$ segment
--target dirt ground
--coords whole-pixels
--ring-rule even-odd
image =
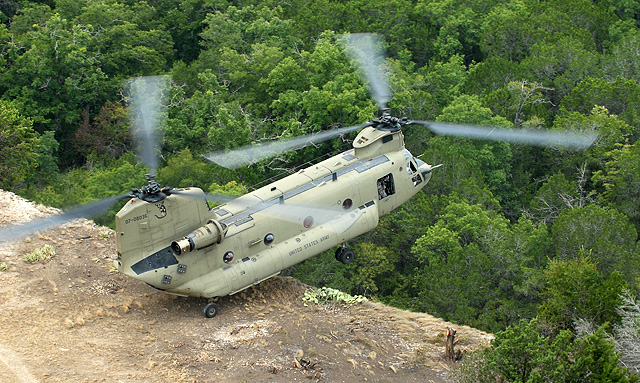
[[[458,329],[459,349],[472,349],[489,341],[490,335],[468,327],[456,326],[426,314],[413,313],[370,302],[354,306],[304,304],[302,296],[309,287],[292,278],[275,277],[239,294],[219,299],[220,312],[215,318],[207,319],[202,313],[207,300],[172,296],[115,272],[111,266],[115,251],[114,233],[107,228],[95,226],[91,221],[80,220],[53,231],[8,243],[0,243],[0,309],[0,382],[307,382],[450,382],[449,373],[452,364],[444,359],[443,333],[449,325]],[[38,207],[10,193],[0,191],[0,226],[53,212],[50,208]],[[46,245],[54,247],[55,255],[44,262],[30,263],[24,260],[25,256]]]

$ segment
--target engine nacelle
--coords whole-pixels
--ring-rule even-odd
[[[172,252],[176,255],[180,255],[194,250],[195,249],[200,249],[214,244],[218,244],[222,242],[225,236],[227,229],[226,225],[224,225],[215,220],[210,220],[206,225],[199,228],[183,238],[172,242],[171,245]]]

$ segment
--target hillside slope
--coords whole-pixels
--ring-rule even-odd
[[[310,378],[314,381],[339,382],[448,382],[449,365],[444,359],[443,333],[450,324],[425,314],[411,313],[375,303],[367,303],[352,307],[306,304],[301,299],[308,287],[294,279],[275,277],[243,292],[220,300],[220,313],[214,319],[206,319],[201,312],[207,300],[170,296],[115,272],[110,268],[115,251],[114,232],[86,220],[80,220],[53,231],[15,242],[0,244],[0,264],[6,264],[6,270],[0,271],[0,315],[0,359],[8,368],[0,368],[0,382],[62,382],[73,381],[146,382],[205,381],[228,382],[288,382]],[[8,192],[0,191],[0,226],[52,213],[54,209],[39,207]],[[471,328],[454,326],[458,329],[461,349],[469,349],[488,342],[490,335]],[[43,262],[27,263],[23,257],[46,245],[53,246],[56,255]]]

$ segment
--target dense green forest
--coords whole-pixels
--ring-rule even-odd
[[[473,356],[474,367],[461,372],[464,381],[634,381],[621,364],[638,373],[640,362],[633,352],[640,347],[640,310],[634,299],[640,291],[640,114],[640,2],[597,0],[395,0],[379,1],[345,0],[236,1],[218,0],[56,0],[38,1],[4,0],[0,4],[0,187],[48,205],[64,207],[118,194],[143,185],[148,171],[136,158],[136,144],[129,127],[127,80],[137,76],[170,74],[157,178],[160,184],[239,194],[324,156],[348,148],[351,136],[286,154],[232,172],[203,160],[202,153],[362,123],[374,117],[378,109],[338,41],[340,33],[372,31],[383,36],[394,97],[389,105],[393,114],[414,119],[530,128],[593,131],[600,135],[592,147],[582,152],[436,136],[418,127],[405,131],[408,149],[430,164],[441,164],[426,189],[398,210],[382,218],[379,227],[350,244],[356,251],[356,261],[344,267],[329,252],[285,271],[309,284],[328,286],[497,333],[493,347]]]

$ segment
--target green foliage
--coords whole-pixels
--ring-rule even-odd
[[[11,103],[0,100],[0,188],[5,189],[11,189],[15,187],[27,177],[31,175],[38,165],[38,152],[40,141],[32,128],[32,122],[27,118],[23,117],[15,106]]]
[[[493,2],[486,3],[477,1],[455,0],[441,0],[437,1],[419,1],[415,9],[422,14],[426,22],[433,26],[439,32],[433,44],[434,57],[442,61],[456,54],[462,55],[470,60],[477,61],[482,58],[479,49],[481,16],[492,6]],[[453,8],[457,11],[452,12]]]
[[[8,265],[4,262],[3,262],[1,263],[0,264],[0,271],[6,271],[8,269]]]
[[[431,139],[428,143],[423,158],[429,163],[437,164],[444,163],[444,169],[438,171],[438,175],[429,189],[439,193],[447,194],[459,188],[464,184],[473,183],[481,190],[486,186],[500,202],[511,200],[513,191],[509,190],[509,181],[512,156],[509,144],[440,136]],[[494,116],[491,110],[482,106],[478,97],[462,95],[451,102],[436,120],[441,121],[508,127],[510,123],[500,116]]]
[[[497,334],[490,347],[477,352],[473,359],[471,368],[464,364],[457,372],[459,382],[518,382],[527,383],[552,382],[637,382],[637,376],[629,374],[628,370],[618,364],[619,357],[604,331],[600,328],[593,333],[582,338],[575,337],[570,331],[565,330],[552,337],[541,335],[538,320],[527,321],[523,320],[518,323]]]
[[[530,271],[539,269],[544,265],[549,242],[544,228],[536,228],[529,222],[522,220],[514,227],[510,227],[506,219],[475,205],[462,202],[449,202],[433,226],[427,228],[424,235],[418,239],[411,251],[417,265],[407,282],[408,295],[416,297],[410,304],[411,308],[434,313],[448,320],[470,323],[483,328],[500,329],[499,324],[506,325],[521,315],[526,315],[536,301],[536,273]]]
[[[27,184],[41,185],[50,183],[56,179],[60,174],[58,164],[59,160],[57,155],[59,147],[59,143],[55,138],[55,133],[52,131],[47,131],[39,135],[39,143],[37,160],[38,166],[35,173],[31,177],[27,179]]]
[[[235,181],[231,181],[224,185],[220,185],[216,183],[212,183],[208,188],[208,192],[221,194],[233,196],[240,196],[248,192],[247,188],[243,185]]]
[[[579,198],[576,191],[577,187],[569,182],[562,172],[551,176],[537,191],[535,197],[531,200],[529,214],[534,221],[545,223],[552,223],[555,218],[560,214],[563,209],[578,207],[580,203],[575,203]]]
[[[611,83],[614,78],[616,83],[620,83],[622,78],[630,80],[634,80],[637,84],[640,80],[640,68],[633,52],[638,49],[640,42],[640,34],[636,28],[628,25],[631,23],[624,23],[620,22],[610,27],[610,34],[621,34],[620,39],[617,41],[612,38],[611,44],[613,47],[610,51],[610,55],[604,57],[604,64],[605,74],[610,73],[619,77],[617,78],[606,77]],[[621,98],[617,95],[612,95],[616,99]],[[610,102],[608,99],[602,101]],[[632,83],[627,85],[631,87]]]
[[[616,115],[626,123],[635,126],[640,122],[637,111],[640,104],[640,85],[634,80],[623,77],[618,77],[610,81],[608,81],[603,78],[589,76],[585,78],[577,84],[567,96],[562,99],[561,109],[571,112],[577,112],[583,114],[588,114],[595,106],[603,106],[612,114]],[[625,136],[630,134],[629,128],[625,128]],[[639,137],[636,131],[635,138]]]
[[[621,304],[621,295],[626,284],[618,271],[607,275],[599,271],[594,263],[588,258],[579,258],[565,261],[559,260],[554,260],[550,262],[544,274],[544,288],[542,292],[544,300],[538,311],[541,324],[549,331],[555,334],[559,330],[574,329],[574,321],[580,319],[585,320],[597,326],[619,323],[620,319],[615,309]]]
[[[335,289],[324,287],[319,289],[307,290],[302,298],[304,302],[309,302],[318,304],[323,303],[342,303],[348,305],[353,305],[369,301],[366,297],[357,295],[355,297]]]
[[[194,157],[190,150],[187,148],[180,153],[168,159],[167,166],[159,168],[157,178],[160,183],[174,187],[183,187],[198,186],[202,188],[211,183],[213,169],[211,165],[206,164],[204,160],[198,157]]]
[[[55,249],[50,245],[45,245],[41,248],[38,248],[29,254],[24,257],[24,261],[30,263],[45,262],[52,258],[56,255]]]
[[[605,168],[595,173],[593,177],[594,181],[603,186],[605,190],[599,196],[603,202],[607,203],[617,208],[620,212],[624,214],[635,224],[636,230],[640,229],[640,206],[638,202],[640,198],[640,141],[636,141],[633,145],[623,145],[608,153],[607,156],[610,160],[605,164]]]
[[[356,295],[374,296],[381,293],[390,294],[396,286],[394,282],[399,276],[395,270],[394,265],[400,261],[400,256],[393,253],[385,246],[379,246],[372,243],[363,242],[355,244],[353,250],[356,255],[353,261],[347,265],[337,262],[334,255],[334,250],[327,251],[305,261],[286,270],[285,274],[294,276],[306,283],[317,286],[326,286],[342,290],[348,293]]]
[[[582,255],[587,255],[596,263],[599,270],[606,275],[616,271],[622,274],[631,283],[639,271],[637,256],[635,252],[637,239],[638,239],[636,230],[627,217],[614,209],[593,205],[563,210],[556,219],[552,228],[552,234],[557,258],[563,260],[574,259]]]
[[[100,159],[103,158],[116,159],[125,153],[131,151],[132,146],[128,115],[126,109],[120,104],[107,101],[101,108],[99,113],[94,119],[91,125],[83,124],[75,133],[75,140],[74,144],[78,152],[90,158]]]
[[[135,162],[133,155],[128,154],[123,156],[108,167],[98,167],[91,170],[81,169],[75,169],[66,173],[58,175],[53,183],[41,188],[31,187],[20,191],[21,195],[38,203],[59,208],[66,208],[108,197],[123,194],[147,184],[145,174],[149,172],[147,168]],[[94,217],[99,224],[113,225],[113,217],[122,205],[117,205],[102,217]]]

